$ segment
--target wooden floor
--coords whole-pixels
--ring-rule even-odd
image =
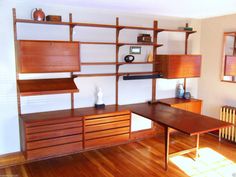
[[[68,156],[35,162],[6,168],[0,169],[0,176],[2,175],[8,177],[101,177],[110,177],[114,176],[119,177],[136,177],[167,176],[207,176],[204,171],[207,171],[207,174],[217,173],[218,169],[218,176],[227,176],[227,174],[233,176],[234,172],[227,170],[225,175],[219,171],[222,166],[222,162],[219,162],[219,158],[210,156],[213,155],[218,155],[227,167],[228,168],[230,164],[234,170],[236,176],[236,144],[225,142],[219,143],[217,138],[209,135],[204,135],[200,137],[200,158],[205,159],[204,161],[195,161],[191,158],[195,155],[191,154],[171,159],[170,162],[168,171],[163,170],[164,146],[164,140],[161,136],[118,146],[91,151]],[[195,146],[195,139],[196,138],[182,135],[171,135],[171,152],[189,148]],[[217,164],[221,164],[221,166],[213,169],[206,169],[207,165],[216,164],[213,160],[217,159]],[[203,164],[201,163],[205,163],[203,171],[196,171],[197,168]],[[208,158],[211,162],[206,162],[205,162]],[[193,169],[190,173],[189,169]]]

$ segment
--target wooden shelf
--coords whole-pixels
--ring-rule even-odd
[[[70,24],[74,26],[89,27],[93,27],[108,28],[112,28],[116,29],[118,27],[116,25],[102,24],[88,23],[73,22]]]
[[[72,78],[61,78],[59,79],[48,79],[30,80],[18,80],[17,82],[19,90],[21,96],[43,95],[46,94],[57,94],[75,92],[79,92]]]
[[[130,63],[124,62],[117,62],[119,63],[113,62],[82,62],[81,65],[88,65],[86,66],[95,65],[128,65],[132,64],[130,65],[135,64],[158,64],[158,62],[147,62],[143,61],[145,62],[134,62]]]
[[[81,77],[97,77],[112,76],[124,76],[133,75],[137,75],[152,74],[159,74],[159,72],[123,72],[121,73],[116,73],[118,74],[114,73],[99,73],[83,74],[73,74],[73,76],[78,77],[76,76]]]
[[[146,46],[150,46],[159,47],[163,46],[163,44],[159,44],[147,43],[123,43],[107,42],[89,42],[81,41],[80,44],[96,45],[116,45],[120,47],[123,46],[127,45],[131,45]]]
[[[92,27],[105,28],[122,29],[126,29],[143,30],[154,30],[153,28],[147,27],[131,26],[120,26],[105,24],[88,23],[72,22],[58,22],[42,21],[38,21],[27,19],[16,19],[16,22],[19,23],[25,23],[40,24],[44,24],[61,25],[66,25],[70,26],[70,25],[74,27],[76,26],[87,27]]]
[[[118,26],[119,29],[127,29],[140,30],[149,30],[153,31],[154,29],[155,28],[147,27],[133,26]]]
[[[56,25],[71,25],[71,23],[69,22],[58,22],[44,21],[38,21],[26,19],[16,19],[16,22],[19,23],[26,23],[37,24],[41,24]]]
[[[174,32],[187,33],[189,34],[196,33],[196,31],[185,30],[171,29],[164,29],[160,28],[156,30],[158,31],[156,32]]]
[[[118,73],[118,76],[123,76],[134,75],[138,75],[151,74],[158,74],[158,72],[121,72],[123,73]]]
[[[93,73],[91,74],[73,74],[73,76],[78,77],[76,76],[81,77],[100,77],[111,76],[115,76],[118,74],[114,73]]]
[[[142,30],[154,31],[152,30],[154,30],[158,32],[165,32],[163,31],[170,32],[180,32],[192,34],[190,33],[196,33],[196,31],[181,30],[175,29],[167,29],[159,28],[155,29],[151,27],[132,26],[118,25],[120,26],[105,24],[88,23],[72,22],[60,22],[42,21],[38,21],[27,19],[16,19],[16,22],[19,23],[25,23],[40,24],[57,25],[64,25],[71,26],[76,27],[74,26],[90,27],[107,28],[111,28],[116,29],[116,28],[121,30],[124,29]]]
[[[133,62],[129,63],[125,62],[120,62],[116,64],[119,65],[126,65],[139,64],[158,64],[158,62]]]
[[[159,47],[163,46],[163,44],[159,44],[147,43],[119,43],[116,45],[120,46],[129,45],[133,45],[146,46],[150,46]]]
[[[87,66],[92,65],[116,65],[116,62],[81,62],[81,65],[89,65]]]
[[[116,45],[116,43],[114,42],[82,42],[81,40],[80,44],[84,44],[93,45]]]

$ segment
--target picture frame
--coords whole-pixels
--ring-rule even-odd
[[[141,54],[141,46],[130,46],[130,54]]]

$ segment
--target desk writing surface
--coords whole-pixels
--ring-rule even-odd
[[[220,128],[224,128],[233,125],[228,123],[212,118],[198,114],[193,113],[171,107],[159,103],[155,104],[141,103],[137,103],[139,104],[121,105],[120,106],[112,105],[107,106],[103,109],[97,109],[93,107],[65,110],[45,112],[38,113],[24,114],[20,116],[23,121],[27,122],[38,121],[42,121],[46,119],[63,118],[61,119],[75,117],[80,117],[101,114],[107,114],[120,111],[130,111],[137,114],[147,118],[157,123],[173,128],[182,132],[190,135],[194,135],[200,133],[205,133],[210,131],[217,130]]]
[[[170,107],[162,104],[156,103],[158,104],[150,104],[144,103],[142,104],[138,104],[126,105],[129,109],[132,112],[147,118],[153,121],[161,124],[168,127],[173,128],[189,135],[195,135],[199,133],[204,133],[219,129],[220,128],[231,126],[232,124],[225,122],[206,116],[201,115],[199,114],[193,113],[175,108]]]

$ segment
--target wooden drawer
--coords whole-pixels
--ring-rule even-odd
[[[67,129],[59,130],[44,132],[31,134],[27,134],[26,136],[26,140],[27,142],[30,141],[42,140],[44,139],[55,138],[65,136],[77,134],[81,134],[82,133],[82,129],[84,128],[80,127],[75,127],[77,128],[73,128]]]
[[[186,110],[187,108],[186,103],[182,103],[180,104],[175,104],[170,106],[176,108],[183,110]]]
[[[85,148],[89,148],[104,147],[104,146],[113,145],[128,141],[129,139],[129,135],[128,133],[126,134],[118,135],[107,137],[96,139],[90,140],[86,140],[85,143]]]
[[[24,123],[26,127],[32,127],[46,125],[52,125],[61,123],[65,123],[77,121],[81,121],[84,119],[81,117],[69,117],[67,118],[63,118],[51,119],[41,120],[30,122],[26,122]]]
[[[47,125],[37,126],[26,128],[26,133],[28,134],[37,133],[50,131],[57,130],[66,129],[71,128],[82,127],[82,121],[76,121],[72,122],[63,123],[55,124],[51,124]]]
[[[130,125],[130,120],[123,120],[125,121],[113,122],[104,124],[100,124],[96,125],[85,126],[85,133],[90,132],[99,131],[104,130],[117,128],[124,127],[129,127]]]
[[[183,110],[195,113],[201,114],[201,110],[202,102],[200,101],[195,101],[193,102],[185,103],[172,105],[171,107],[173,107]]]
[[[56,138],[43,140],[28,142],[26,144],[26,149],[29,150],[41,148],[53,146],[58,145],[70,143],[78,142],[82,141],[82,134],[77,134],[79,135],[74,135],[63,137]]]
[[[85,120],[90,119],[94,119],[107,117],[111,117],[125,115],[129,115],[130,113],[130,111],[119,111],[121,112],[116,112],[104,114],[100,114],[88,116],[85,116]]]
[[[99,124],[112,122],[125,120],[129,120],[130,118],[130,114],[126,115],[116,116],[109,117],[105,117],[93,119],[86,119],[85,122],[85,126]]]
[[[77,152],[81,150],[83,146],[83,143],[81,142],[77,142],[73,143],[66,144],[55,146],[43,148],[32,150],[30,150],[26,151],[26,155],[28,160],[37,159],[53,156],[56,156],[65,154],[70,153]]]
[[[194,113],[201,114],[202,102],[203,101],[194,101],[196,102],[187,103],[186,106],[186,110]]]
[[[106,130],[95,132],[86,133],[85,136],[85,140],[93,139],[98,138],[109,136],[117,135],[127,133],[129,133],[130,129],[130,127],[121,127],[123,128],[118,128],[114,129]]]

